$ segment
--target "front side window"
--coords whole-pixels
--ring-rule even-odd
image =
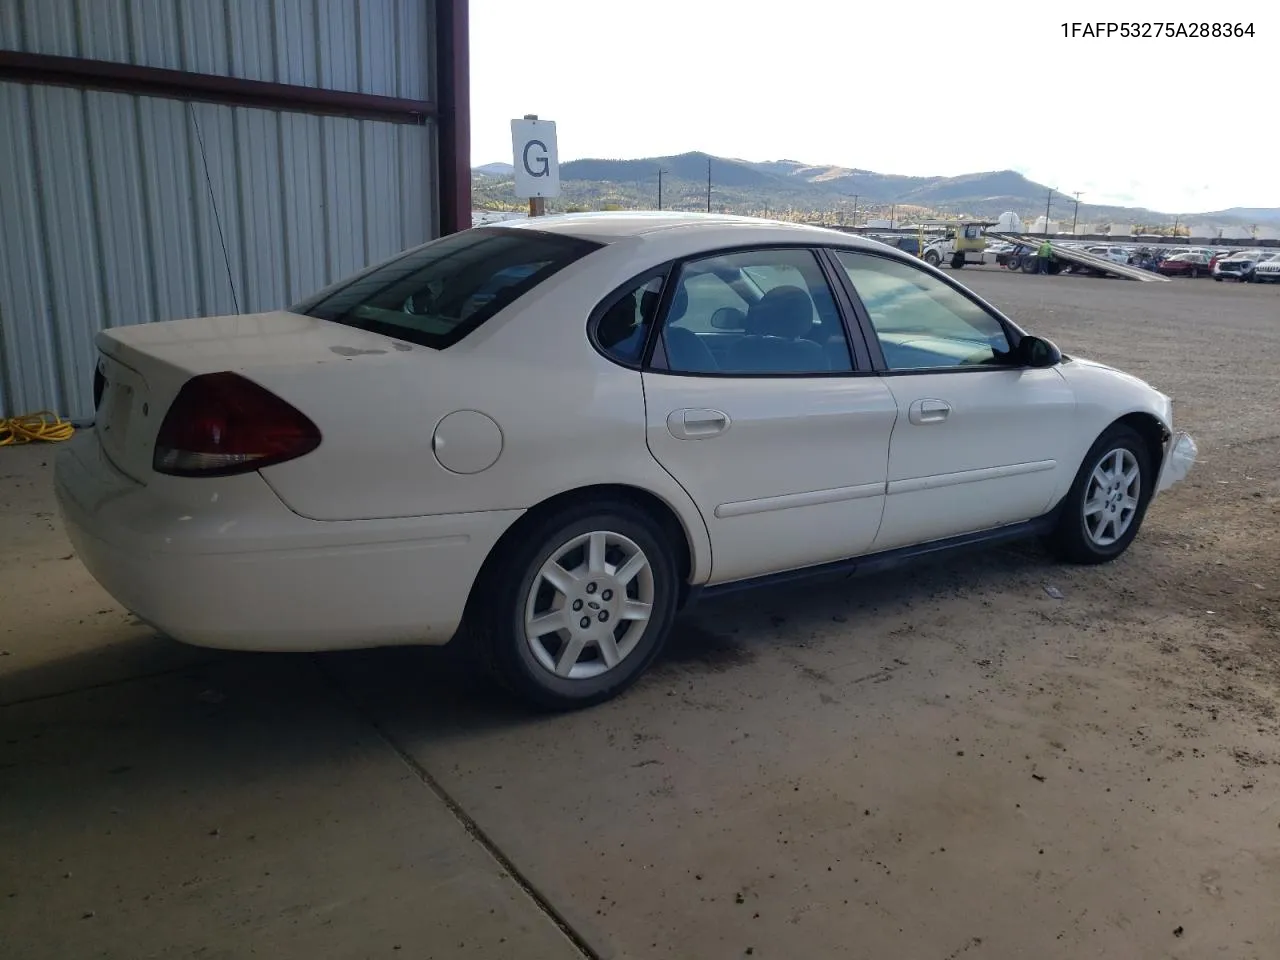
[[[813,250],[789,248],[739,252],[687,262],[680,268],[661,339],[668,369],[674,372],[749,375],[820,374],[853,370],[848,339],[833,295]]]
[[[912,265],[882,257],[846,250],[835,253],[868,313],[889,370],[900,371],[974,365],[991,365],[1005,362],[1010,346],[1004,328],[994,316],[941,280]]]
[[[442,350],[451,345],[554,274],[600,246],[591,241],[521,229],[483,228],[467,230],[424,244],[333,285],[290,308],[293,312],[360,328]]]

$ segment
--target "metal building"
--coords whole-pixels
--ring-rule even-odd
[[[437,235],[470,227],[470,195],[467,0],[0,0],[0,417],[47,409],[77,420],[92,415],[93,335],[102,328],[174,318],[278,309],[369,263]]]

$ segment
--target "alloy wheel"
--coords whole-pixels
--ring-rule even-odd
[[[1097,547],[1109,547],[1122,538],[1133,523],[1138,511],[1141,492],[1141,467],[1132,450],[1122,447],[1111,450],[1102,456],[1093,470],[1088,482],[1082,508],[1082,518],[1086,535]]]
[[[564,679],[590,679],[612,670],[634,652],[652,617],[655,594],[654,571],[643,550],[631,539],[611,531],[594,531],[576,536],[555,549],[538,570],[529,589],[524,610],[524,638],[535,659],[544,669]]]

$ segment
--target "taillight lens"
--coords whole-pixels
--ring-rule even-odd
[[[300,457],[314,450],[322,440],[316,425],[296,408],[250,380],[233,373],[218,373],[198,376],[188,381],[181,389],[163,420],[155,445],[152,468],[159,473],[177,476],[223,476],[245,473]]]

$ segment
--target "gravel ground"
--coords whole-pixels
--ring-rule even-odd
[[[1056,565],[1035,543],[942,560],[913,570],[841,583],[774,589],[702,607],[682,619],[665,660],[629,696],[587,714],[531,722],[450,671],[441,657],[362,655],[329,659],[326,666],[405,754],[426,770],[599,953],[632,956],[749,956],[1135,958],[1280,956],[1280,753],[1276,707],[1280,681],[1280,436],[1271,413],[1280,403],[1280,289],[1200,281],[1154,284],[966,269],[963,279],[1024,324],[1071,352],[1132,370],[1175,397],[1178,421],[1198,438],[1203,461],[1187,481],[1160,497],[1134,547],[1114,565],[1088,569]],[[422,663],[437,674],[424,691]]]
[[[10,922],[33,935],[20,943],[22,956],[58,955],[33,936],[44,926],[103,956],[177,955],[231,917],[252,917],[221,949],[232,956],[260,929],[274,930],[273,956],[307,956],[303,943],[327,942],[328,956],[523,956],[509,928],[444,936],[403,909],[433,896],[429,877],[386,866],[390,833],[411,827],[403,778],[419,784],[435,825],[440,801],[520,886],[501,903],[532,904],[573,934],[562,955],[637,957],[1072,958],[1280,957],[1280,769],[1280,429],[1280,288],[1192,281],[1144,285],[1116,280],[1024,276],[979,267],[961,278],[1032,330],[1072,353],[1123,366],[1174,396],[1179,424],[1197,436],[1202,460],[1188,480],[1157,500],[1134,547],[1112,566],[1060,567],[1032,543],[967,555],[862,580],[773,589],[703,606],[682,618],[666,656],[628,696],[583,714],[531,718],[462,673],[455,652],[411,650],[293,658],[207,655],[146,638],[69,559],[31,451],[0,522],[10,553],[0,557],[0,609],[17,612],[0,631],[0,701],[43,699],[6,708],[0,756],[0,823],[22,860],[0,858]],[[305,873],[284,853],[270,865],[290,905],[265,902],[233,878],[253,860],[227,826],[218,862],[189,853],[215,824],[234,824],[309,770],[323,779],[327,808],[296,789],[289,823],[273,821],[281,842],[303,850],[337,804],[348,819],[324,834],[325,856],[344,871]],[[97,840],[137,803],[108,746],[127,754],[209,686],[218,690],[182,768],[216,770],[219,794],[190,815],[194,784],[173,773],[124,847]],[[185,900],[181,923],[156,906],[137,925],[108,869],[88,892],[74,886],[96,852],[136,889],[161,898],[174,876],[203,875],[202,898]],[[358,780],[338,778],[326,756],[358,741],[370,757]],[[327,702],[374,736],[304,721]],[[132,709],[124,684],[144,672],[156,702]],[[253,766],[216,734],[223,721],[252,747]],[[56,737],[79,766],[43,755],[39,738]],[[395,781],[395,818],[368,801]],[[322,760],[293,771],[302,743]],[[74,802],[77,820],[70,827],[50,811]],[[379,750],[404,762],[380,768]]]

